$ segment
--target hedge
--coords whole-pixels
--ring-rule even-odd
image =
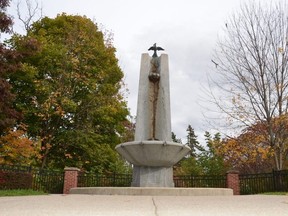
[[[31,173],[10,172],[5,171],[0,171],[0,189],[4,190],[5,189],[30,189],[32,188],[32,184],[33,178]]]

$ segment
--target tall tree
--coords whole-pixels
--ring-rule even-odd
[[[209,132],[205,132],[206,147],[205,148],[200,145],[194,132],[193,134],[190,129],[190,134],[193,135],[194,150],[192,156],[184,158],[180,161],[179,165],[175,166],[175,172],[179,175],[221,175],[225,174],[229,167],[225,163],[223,155],[218,153],[218,148],[221,142],[222,142],[220,134],[216,133],[213,137]],[[195,147],[195,143],[197,143],[197,148]],[[191,129],[193,127],[187,127]]]
[[[187,135],[187,143],[186,143],[191,149],[191,153],[190,153],[192,157],[196,157],[197,153],[197,151],[201,151],[200,152],[204,150],[204,149],[200,144],[197,139],[197,135],[196,135],[194,130],[191,125],[188,125],[188,126],[187,130],[186,130],[188,134]]]
[[[11,86],[7,80],[7,76],[17,69],[17,63],[19,55],[14,51],[8,48],[4,43],[0,42],[0,136],[5,134],[20,116],[20,114],[13,108],[13,103],[15,96],[11,91]],[[0,33],[11,33],[12,26],[13,22],[11,17],[6,14],[6,9],[9,5],[10,1],[8,0],[0,0]]]
[[[173,132],[171,134],[172,140],[173,142],[178,143],[182,143],[182,142],[181,138],[177,138],[176,134]]]
[[[114,146],[120,142],[121,135],[125,130],[123,122],[127,121],[128,110],[120,92],[123,74],[115,56],[115,49],[112,45],[105,46],[103,34],[91,20],[85,17],[62,14],[53,19],[46,17],[32,25],[26,36],[15,36],[11,41],[11,47],[24,53],[29,53],[22,62],[22,67],[10,80],[17,95],[16,103],[19,110],[24,112],[24,121],[28,126],[29,135],[34,139],[39,139],[41,143],[42,167],[49,166],[63,167],[68,165],[82,167],[86,169],[108,169],[117,158]],[[30,44],[29,50],[26,45]]]
[[[209,175],[224,175],[229,168],[225,162],[223,155],[219,154],[217,147],[222,143],[221,137],[220,133],[215,133],[213,137],[210,133],[206,131],[204,137],[205,135],[206,144],[207,148],[203,151],[201,153],[198,157],[198,161],[199,165],[202,169],[202,174]]]
[[[251,2],[242,6],[239,12],[234,14],[227,22],[224,36],[219,41],[213,61],[217,63],[216,69],[219,75],[214,79],[214,83],[221,92],[219,97],[212,93],[214,101],[222,112],[226,113],[230,119],[235,120],[237,125],[241,124],[248,127],[259,122],[266,125],[267,135],[267,141],[274,150],[275,162],[275,168],[279,170],[283,169],[283,164],[287,150],[287,143],[282,140],[284,130],[278,127],[279,130],[275,130],[274,119],[287,114],[288,108],[287,99],[288,95],[288,9],[286,4],[282,2],[268,5],[260,3]]]

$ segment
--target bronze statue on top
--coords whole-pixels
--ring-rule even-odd
[[[154,45],[149,48],[148,51],[153,50],[154,52],[152,56],[153,58],[158,57],[157,54],[157,49],[159,51],[163,51],[165,50],[161,47],[157,47],[155,42]]]
[[[148,51],[153,50],[154,52],[152,56],[151,63],[151,67],[149,75],[149,80],[154,83],[158,82],[160,79],[159,63],[159,59],[157,55],[157,50],[159,51],[163,51],[164,49],[156,46],[156,43],[154,43],[154,45],[149,48]]]

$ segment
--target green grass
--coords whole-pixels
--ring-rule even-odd
[[[288,192],[264,192],[266,193],[261,193],[264,195],[288,195]]]
[[[0,190],[0,197],[3,196],[20,196],[37,195],[44,195],[48,194],[41,191],[35,191],[31,189],[19,189],[17,190]]]

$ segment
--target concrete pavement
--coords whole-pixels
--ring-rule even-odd
[[[193,215],[200,216],[239,216],[250,216],[254,215],[269,216],[288,216],[288,196],[257,195],[245,196],[155,196],[119,196],[115,195],[111,196],[107,195],[75,195],[51,195],[35,196],[13,197],[0,197],[0,215],[3,216],[54,216],[75,216],[87,216],[91,215],[100,216],[149,216],[189,216]]]

